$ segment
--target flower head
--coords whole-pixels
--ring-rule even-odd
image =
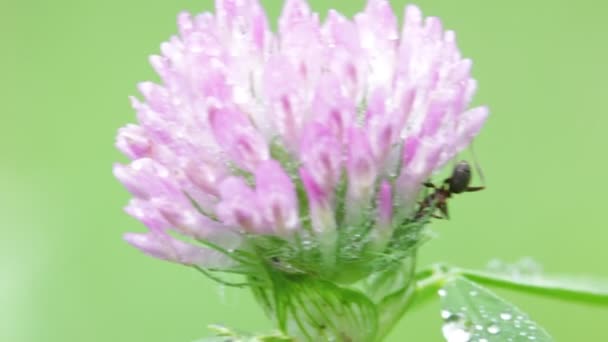
[[[220,267],[217,256],[210,257],[209,243],[220,249],[230,240],[231,248],[266,253],[289,250],[281,254],[306,272],[322,264],[328,277],[337,275],[341,264],[356,257],[379,254],[394,245],[397,232],[411,222],[422,183],[465,148],[481,128],[489,112],[485,107],[468,108],[477,86],[470,74],[471,61],[461,56],[453,32],[444,30],[439,18],[424,18],[417,6],[406,6],[401,29],[387,0],[370,0],[365,9],[351,20],[332,10],[323,23],[304,0],[287,0],[279,20],[278,33],[271,32],[265,12],[256,0],[216,0],[216,13],[180,14],[178,18],[179,34],[161,45],[161,53],[149,59],[162,80],[159,84],[145,82],[138,85],[144,101],[132,98],[138,121],[119,130],[116,146],[132,161],[126,165],[115,165],[114,174],[135,197],[126,211],[149,227],[147,234],[128,234],[125,240],[150,255],[180,263],[205,267]],[[278,238],[283,244],[273,245],[251,243],[265,237]],[[308,259],[322,262],[295,262]],[[189,243],[175,236],[188,237]]]

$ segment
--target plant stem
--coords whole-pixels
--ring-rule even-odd
[[[383,329],[377,337],[376,341],[382,341],[390,332],[395,324],[409,311],[422,305],[430,300],[450,277],[458,274],[456,269],[450,268],[443,264],[434,264],[417,272],[414,276],[415,285],[413,290],[409,288],[405,291],[395,294],[398,295],[408,296],[407,303],[400,312],[391,319],[390,322],[383,324]]]

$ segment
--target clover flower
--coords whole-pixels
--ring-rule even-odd
[[[391,260],[400,262],[412,256],[423,237],[424,221],[414,216],[423,183],[467,147],[482,126],[488,114],[486,107],[468,108],[478,85],[470,75],[471,61],[462,57],[456,43],[454,32],[444,30],[438,17],[424,17],[415,5],[406,6],[401,30],[388,1],[370,0],[365,9],[351,20],[332,10],[323,23],[304,0],[286,0],[275,34],[271,31],[264,10],[256,0],[216,0],[216,13],[180,14],[178,20],[179,34],[161,45],[161,54],[149,58],[162,82],[144,82],[138,85],[144,100],[131,99],[138,121],[119,130],[116,145],[132,162],[114,165],[114,174],[134,196],[125,210],[148,227],[148,233],[127,233],[126,241],[153,257],[209,270],[240,269],[254,284],[259,267],[282,274],[293,274],[343,284],[354,283],[388,267]]]

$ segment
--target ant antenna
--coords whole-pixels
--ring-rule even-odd
[[[474,148],[474,141],[471,141],[469,149],[472,157],[475,170],[479,176],[481,182],[484,187],[486,183],[485,178],[477,158],[476,155]]]

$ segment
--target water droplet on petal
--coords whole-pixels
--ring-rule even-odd
[[[495,335],[499,333],[500,331],[499,325],[493,324],[487,328],[488,333]]]
[[[447,291],[444,289],[439,289],[438,291],[438,295],[441,297],[445,297],[447,295]]]

